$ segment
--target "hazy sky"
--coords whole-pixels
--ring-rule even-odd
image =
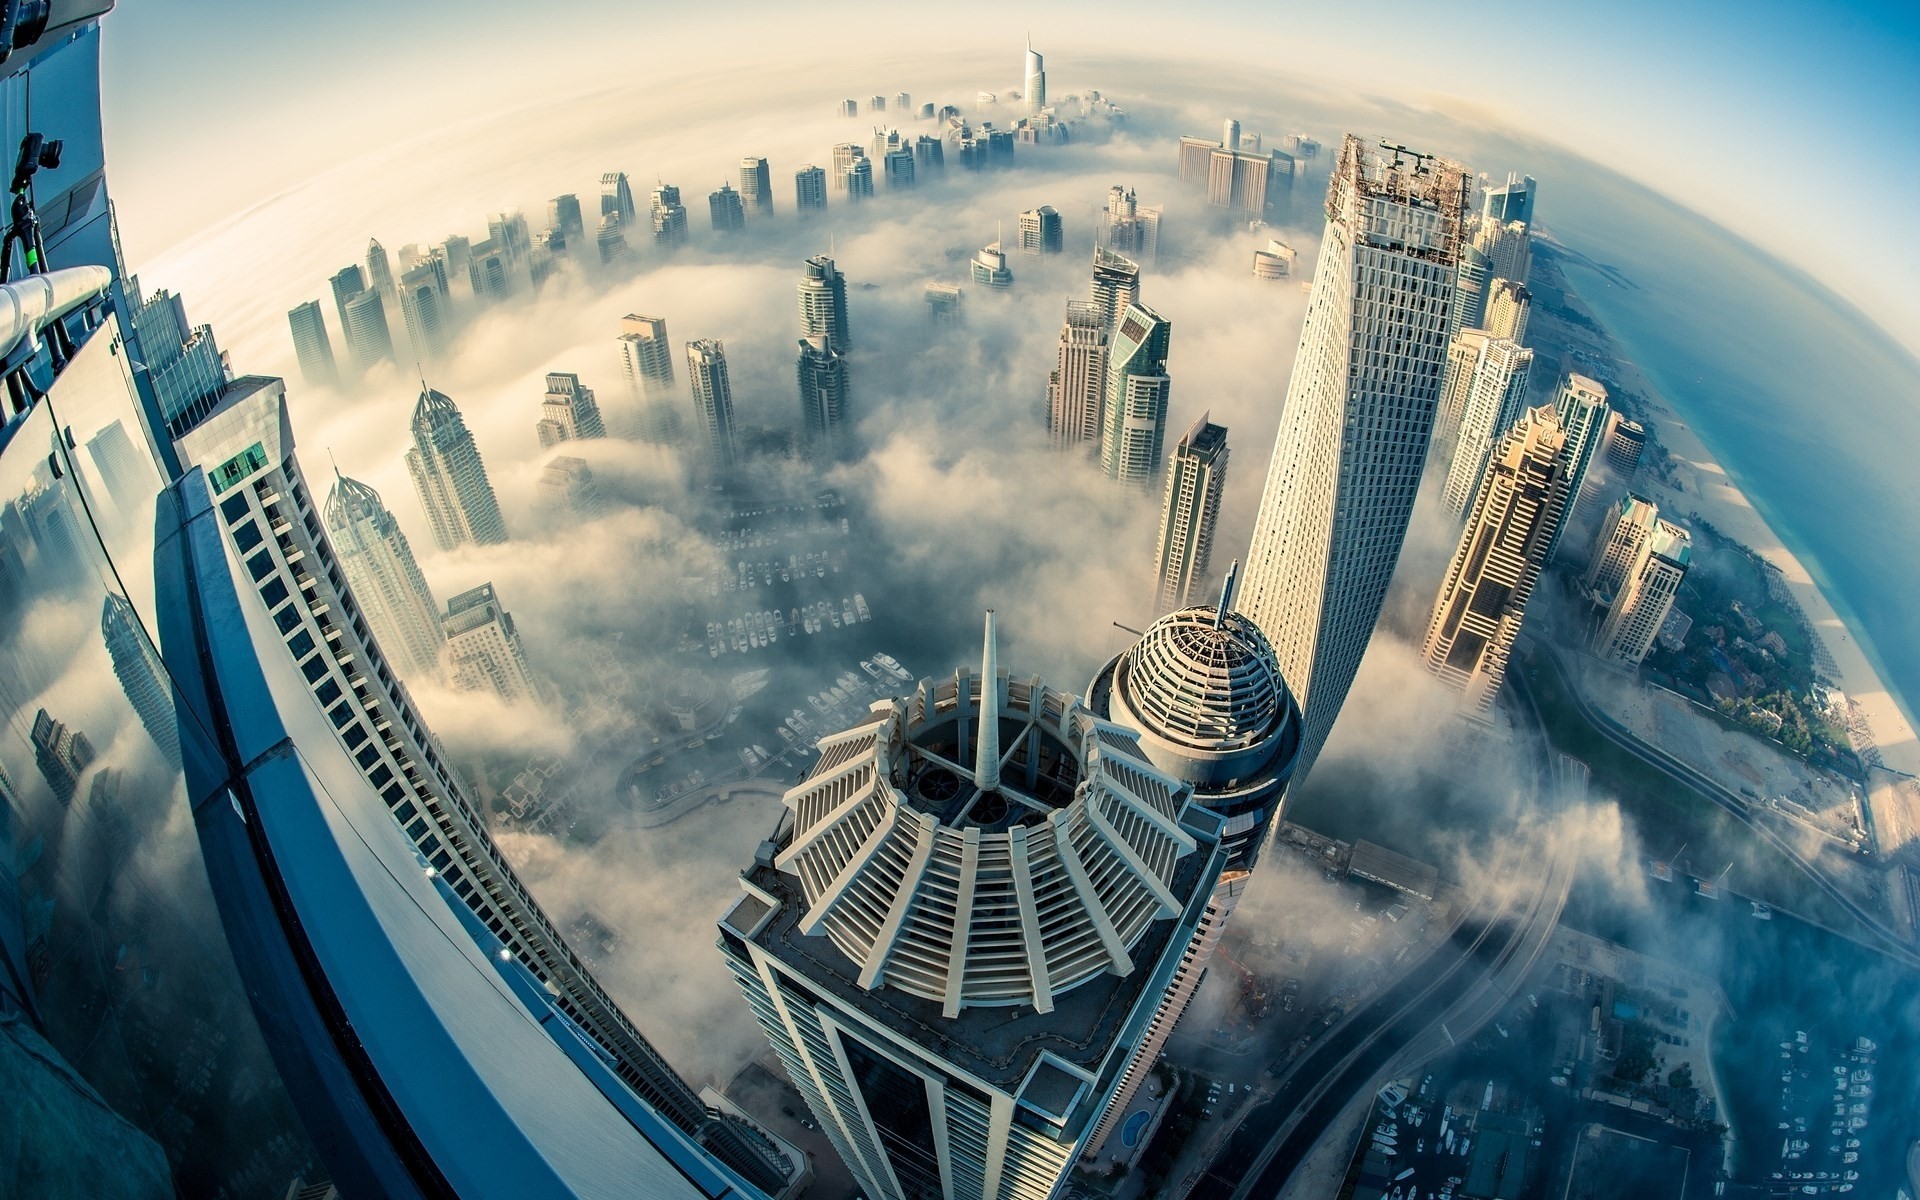
[[[1081,6],[970,4],[964,22],[951,10],[908,11],[893,5],[734,3],[723,31],[701,5],[638,5],[601,0],[534,8],[501,0],[341,0],[300,6],[214,0],[123,0],[105,26],[107,141],[127,252],[135,267],[217,222],[374,148],[617,80],[657,87],[659,105],[630,114],[637,130],[674,120],[675,79],[735,75],[750,94],[756,62],[819,63],[823,90],[857,96],[885,88],[919,55],[1005,46],[1007,87],[1018,87],[1022,35],[1048,54],[1055,86],[1101,85],[1075,71],[1076,57],[1147,50],[1187,60],[1223,52],[1236,67],[1271,66],[1278,78],[1413,99],[1562,141],[1724,222],[1857,302],[1908,348],[1920,351],[1920,243],[1872,233],[1876,212],[1897,226],[1920,182],[1920,5],[1893,3],[1808,4],[1779,0],[1621,0],[1613,3],[1435,4],[1398,0],[1292,5],[1216,2],[1180,6],[1109,0],[1095,22]],[[716,168],[741,151],[715,147]]]

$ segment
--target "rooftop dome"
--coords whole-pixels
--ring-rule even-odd
[[[1156,620],[1126,656],[1126,670],[1116,682],[1125,691],[1129,706],[1151,732],[1168,741],[1198,750],[1231,751],[1249,747],[1272,735],[1286,715],[1288,692],[1268,642],[1253,622],[1240,613],[1193,606]]]

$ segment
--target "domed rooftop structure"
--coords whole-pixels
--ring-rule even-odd
[[[868,723],[822,739],[811,776],[783,798],[792,816],[777,840],[772,866],[799,879],[809,908],[798,926],[804,934],[824,933],[858,970],[858,986],[871,990],[886,985],[940,1005],[949,1018],[972,1006],[1023,1005],[1050,1012],[1056,996],[1104,973],[1126,975],[1134,969],[1131,953],[1157,919],[1179,915],[1189,902],[1194,872],[1180,870],[1180,861],[1199,847],[1211,852],[1215,818],[1195,811],[1202,823],[1188,828],[1191,789],[1155,768],[1133,732],[1094,716],[1074,696],[1047,687],[1041,678],[1013,679],[997,668],[992,613],[988,614],[982,670],[921,682],[911,698],[876,703]]]
[[[1251,620],[1231,609],[1231,596],[1238,569],[1237,562],[1224,584],[1219,605],[1184,608],[1157,619],[1133,646],[1109,662],[1089,685],[1087,705],[1095,714],[1133,729],[1154,766],[1195,789],[1195,799],[1228,819],[1221,833],[1241,865],[1258,849],[1258,832],[1271,822],[1299,751],[1302,715],[1265,637]]]

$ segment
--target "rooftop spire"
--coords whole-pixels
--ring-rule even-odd
[[[997,685],[997,656],[994,610],[988,609],[985,614],[979,716],[975,739],[977,747],[974,775],[975,786],[982,792],[996,791],[999,785],[999,701]]]

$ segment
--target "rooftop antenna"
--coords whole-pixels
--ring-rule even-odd
[[[976,742],[977,746],[974,774],[974,786],[983,793],[996,791],[999,786],[999,701],[997,683],[997,656],[994,609],[988,608],[985,614],[979,714]]]
[[[1224,617],[1230,612],[1240,564],[1239,559],[1234,559],[1224,579],[1214,621],[1214,628],[1219,629],[1224,628]]]

